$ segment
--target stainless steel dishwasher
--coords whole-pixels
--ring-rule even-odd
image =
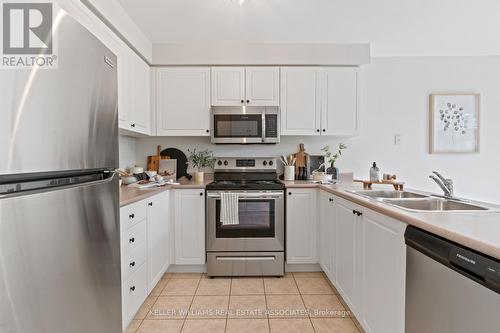
[[[409,226],[405,233],[405,241],[407,246],[406,297],[406,304],[405,333],[445,333],[500,332],[500,261],[471,250],[416,228]]]

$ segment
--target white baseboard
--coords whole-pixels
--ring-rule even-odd
[[[177,265],[173,264],[175,265],[170,265],[167,271],[167,272],[172,273],[205,273],[207,270],[206,264],[198,265]]]
[[[322,271],[320,265],[316,263],[317,264],[286,264],[285,267],[285,271],[288,272],[315,272]]]
[[[206,264],[201,265],[170,265],[167,272],[172,273],[206,273],[207,269]],[[317,272],[322,270],[319,264],[285,264],[285,272]]]

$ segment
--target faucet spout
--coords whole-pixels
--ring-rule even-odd
[[[453,182],[451,179],[447,179],[444,177],[439,173],[435,171],[432,172],[437,176],[431,175],[430,174],[429,178],[433,179],[443,191],[445,196],[449,198],[453,197],[453,191],[454,193],[453,186]]]

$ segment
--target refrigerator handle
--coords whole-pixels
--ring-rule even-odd
[[[14,175],[8,178],[0,179],[0,199],[4,199],[24,195],[49,191],[52,190],[72,188],[82,186],[89,186],[110,183],[114,179],[117,172],[112,169],[99,169],[95,170],[73,171],[57,173],[50,173]]]

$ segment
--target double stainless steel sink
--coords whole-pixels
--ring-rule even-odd
[[[430,194],[425,194],[408,191],[396,191],[392,190],[388,191],[374,190],[361,190],[350,192],[367,198],[375,199],[381,202],[407,210],[412,211],[417,211],[422,212],[426,211],[430,212],[455,211],[487,211],[491,208],[475,204],[470,203],[460,199],[448,198],[441,197]]]

